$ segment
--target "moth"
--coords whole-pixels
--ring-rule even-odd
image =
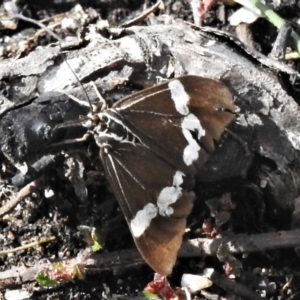
[[[100,148],[100,156],[109,182],[124,214],[136,245],[144,259],[152,268],[156,272],[162,275],[167,275],[171,273],[176,260],[186,226],[186,220],[192,208],[195,196],[191,189],[193,182],[193,177],[207,160],[209,155],[214,151],[216,143],[220,138],[225,129],[235,119],[232,95],[226,86],[218,81],[201,77],[188,75],[174,79],[159,85],[143,90],[117,102],[110,108],[102,111],[95,116],[97,120],[93,128],[93,133],[96,143]]]

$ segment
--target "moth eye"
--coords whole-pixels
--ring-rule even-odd
[[[99,119],[104,123],[108,123],[109,120],[107,116],[103,114],[99,114]]]

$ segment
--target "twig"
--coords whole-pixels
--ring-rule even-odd
[[[160,0],[158,2],[149,8],[142,12],[142,14],[137,17],[122,24],[121,27],[125,28],[136,25],[143,21],[144,20],[152,13],[157,9],[160,7],[163,7],[163,2]]]
[[[221,245],[227,246],[229,253],[233,254],[242,253],[246,253],[269,250],[281,248],[288,248],[300,246],[300,230],[293,230],[291,231],[282,231],[274,232],[252,235],[248,235],[244,234],[228,237],[212,239],[205,238],[201,238],[190,240],[183,244],[182,248],[180,249],[179,256],[185,257],[199,255],[199,250],[203,255],[213,256],[217,254],[218,250]]]
[[[221,274],[215,271],[210,269],[206,269],[205,271],[204,269],[204,276],[205,276],[211,280],[214,284],[220,287],[226,291],[236,296],[240,296],[244,299],[254,300],[258,300],[267,299],[262,297],[257,293],[253,291],[252,291],[244,285],[236,282]]]
[[[0,217],[2,217],[9,212],[14,209],[14,207],[26,197],[30,195],[30,194],[34,192],[37,186],[37,181],[32,181],[19,191],[16,197],[14,198],[13,198],[3,206],[0,209]]]
[[[233,254],[238,253],[245,253],[261,251],[279,248],[295,247],[300,245],[300,230],[294,230],[292,231],[284,231],[267,233],[248,236],[246,235],[239,235],[228,238],[210,239],[194,239],[183,243],[182,247],[179,253],[179,257],[195,257],[203,255],[216,255],[220,245],[226,244],[229,252]],[[75,258],[70,259],[66,262],[71,265],[80,264],[84,265],[86,270],[86,274],[97,273],[108,270],[118,270],[146,264],[136,248],[131,250],[118,251],[107,253],[93,253],[87,255],[84,251]],[[0,289],[15,283],[16,278],[20,278],[24,282],[35,281],[35,276],[42,270],[51,266],[51,262],[43,260],[37,262],[33,267],[18,266],[0,273]]]
[[[26,244],[19,247],[13,248],[14,249],[9,249],[1,251],[0,252],[0,256],[6,255],[10,253],[13,253],[21,251],[37,246],[41,245],[41,244],[50,242],[56,239],[55,238],[54,236],[53,236],[49,236],[51,237],[43,237],[38,239],[37,241]]]

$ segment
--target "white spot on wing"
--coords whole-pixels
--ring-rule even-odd
[[[183,115],[187,115],[189,113],[189,109],[187,105],[190,99],[189,95],[186,92],[183,85],[182,84],[179,80],[174,80],[169,82],[168,86],[170,90],[172,100],[174,101],[175,107],[178,112]]]
[[[157,207],[155,204],[151,203],[146,204],[143,208],[136,213],[135,217],[131,220],[130,225],[131,230],[134,237],[137,238],[141,236],[149,226],[151,222],[158,214],[162,216],[168,217],[174,212],[173,208],[169,206],[176,202],[182,195],[182,189],[180,186],[183,182],[183,176],[186,176],[180,171],[176,171],[176,172],[173,178],[173,186],[170,186],[163,188],[158,197],[157,202]]]
[[[183,178],[184,174],[180,171],[176,171],[176,172],[173,178],[173,186],[169,187],[165,187],[160,193],[158,197],[157,203],[159,211],[159,214],[163,216],[170,216],[173,212],[174,211],[172,207],[169,206],[174,203],[181,197],[182,193],[182,189],[180,186],[183,182]]]
[[[183,154],[183,159],[186,165],[191,165],[194,161],[198,159],[199,155],[200,147],[198,143],[193,137],[191,133],[191,131],[199,133],[197,137],[199,141],[201,137],[205,135],[205,131],[201,125],[199,120],[194,114],[190,114],[184,118],[181,125],[183,134],[187,140],[188,144],[185,148]]]
[[[200,121],[195,115],[189,112],[189,108],[188,106],[190,98],[181,82],[178,80],[174,80],[169,82],[168,86],[170,90],[172,100],[174,101],[175,107],[180,114],[185,116],[181,124],[183,134],[186,139],[188,143],[183,152],[183,159],[186,165],[189,166],[198,159],[199,155],[200,147],[198,142],[201,137],[205,135],[205,129],[201,126]],[[195,140],[191,132],[197,133],[197,137],[198,141]]]
[[[173,179],[173,186],[179,187],[183,182],[183,176],[185,176],[184,173],[180,172],[182,171],[177,171],[174,176]]]
[[[152,219],[156,217],[158,212],[158,210],[156,206],[152,203],[147,203],[143,208],[143,209],[138,211],[134,218],[130,223],[131,230],[134,237],[136,238],[140,237],[149,226]]]

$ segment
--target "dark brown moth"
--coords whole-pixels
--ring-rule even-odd
[[[145,261],[159,274],[166,275],[171,273],[181,244],[186,225],[186,219],[192,208],[195,195],[189,190],[192,178],[206,161],[209,155],[215,149],[215,142],[219,140],[226,127],[234,120],[234,106],[231,93],[223,83],[215,80],[194,76],[184,76],[142,91],[116,102],[112,107],[97,114],[98,122],[93,129],[95,140],[100,149],[100,154],[107,176],[124,214],[136,244]]]

